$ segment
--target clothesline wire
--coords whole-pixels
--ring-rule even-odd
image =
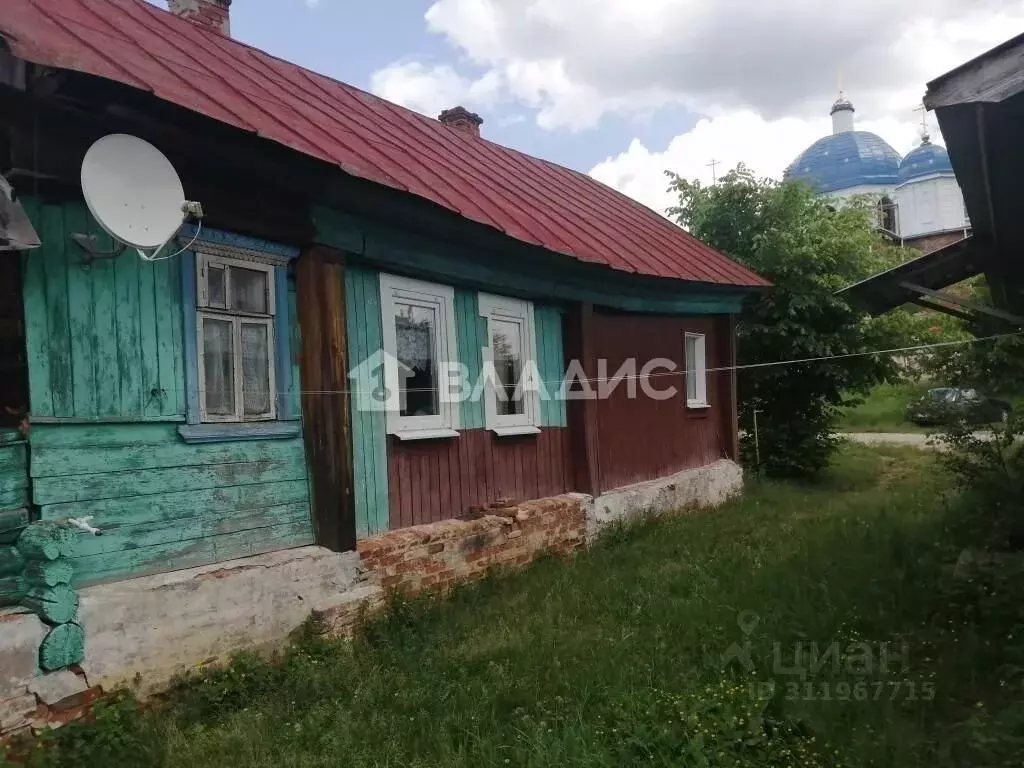
[[[771,367],[788,366],[843,360],[861,357],[915,353],[948,347],[968,345],[1024,335],[1024,330],[967,339],[939,342],[903,347],[792,359],[706,368],[705,373],[737,372]],[[625,374],[618,376],[613,373],[603,377],[593,377],[575,376],[570,379],[538,380],[537,385],[560,387],[576,384],[591,383],[601,384],[611,381],[639,380],[675,376],[686,377],[687,370],[673,370],[638,374]],[[291,390],[277,394],[294,395],[360,395],[364,390],[347,388],[332,390]],[[421,387],[417,388],[403,388],[402,392],[437,392],[439,387]],[[375,387],[368,392],[373,395],[379,391],[379,387]],[[256,395],[264,392],[256,390]]]

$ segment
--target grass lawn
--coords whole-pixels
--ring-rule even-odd
[[[918,426],[907,420],[905,414],[908,404],[922,395],[935,384],[910,382],[895,384],[880,384],[872,390],[861,405],[846,410],[837,427],[842,432],[887,432],[924,433],[935,429]]]
[[[189,682],[166,701],[140,713],[128,702],[102,707],[94,724],[66,726],[34,753],[34,766],[288,767],[547,766],[890,766],[894,768],[1019,765],[1024,749],[1024,613],[1018,584],[954,580],[950,568],[970,536],[952,511],[945,482],[930,456],[910,449],[850,447],[820,486],[753,483],[745,497],[716,512],[697,513],[616,532],[572,562],[546,561],[523,573],[461,589],[448,601],[395,604],[390,614],[369,624],[354,642],[303,641],[274,666],[249,657]],[[793,644],[841,651],[834,659],[794,661]],[[892,644],[887,672],[881,669],[882,643]],[[752,665],[722,659],[731,647]]]

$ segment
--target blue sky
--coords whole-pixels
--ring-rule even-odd
[[[998,43],[1024,25],[1022,0],[838,0],[826,3],[803,0],[445,0],[234,0],[231,9],[233,36],[280,57],[360,87],[430,116],[459,103],[482,115],[484,137],[585,172],[660,211],[673,202],[666,194],[665,169],[710,183],[714,159],[720,173],[742,161],[762,175],[777,177],[804,148],[831,131],[829,108],[837,95],[839,81],[857,108],[857,129],[876,132],[902,154],[920,143],[920,105],[926,82]],[[932,119],[931,135],[941,138]],[[165,0],[148,0],[164,8]]]

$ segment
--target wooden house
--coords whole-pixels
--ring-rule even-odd
[[[5,0],[0,16],[0,158],[43,244],[39,249],[0,256],[0,325],[8,430],[0,436],[0,514],[48,519],[89,515],[105,535],[84,541],[75,554],[77,581],[90,584],[174,570],[314,543],[341,552],[382,531],[457,517],[475,507],[579,492],[592,495],[737,457],[734,319],[745,296],[767,283],[654,212],[583,174],[493,143],[480,135],[480,118],[460,108],[431,119],[232,40],[226,32],[228,0],[171,1],[177,16],[140,0]],[[190,199],[202,201],[206,217],[181,231],[173,258],[149,262],[115,244],[88,214],[78,172],[88,146],[108,133],[133,133],[170,157]],[[649,361],[668,360],[658,371],[679,386],[669,397],[630,396],[625,385],[605,397],[571,397],[635,359],[639,373]],[[472,381],[494,370],[498,377],[459,401],[438,395],[442,365],[453,364]],[[552,397],[512,387],[525,369],[535,370]]]

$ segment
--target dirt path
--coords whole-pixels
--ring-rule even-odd
[[[873,445],[903,445],[928,448],[929,435],[921,433],[883,433],[842,433],[838,435],[860,444]]]

